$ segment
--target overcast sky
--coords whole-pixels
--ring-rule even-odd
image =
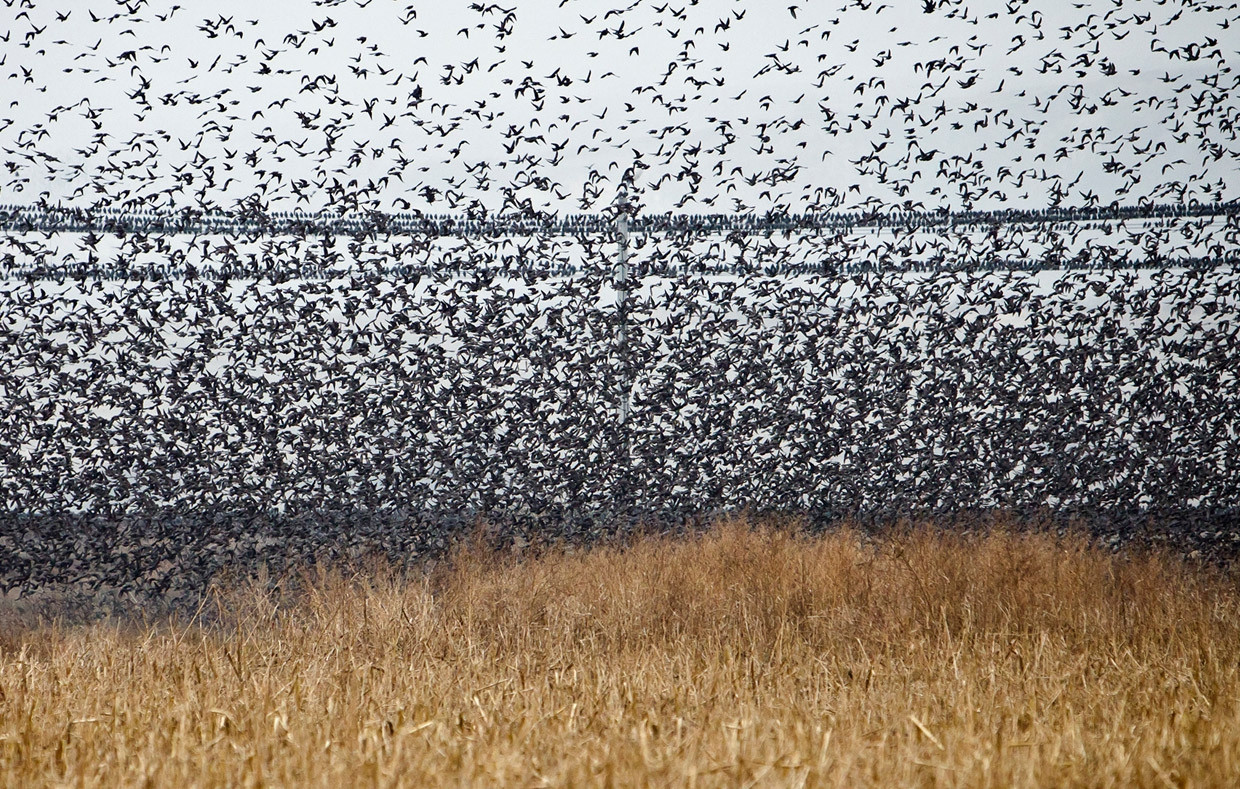
[[[595,210],[611,203],[623,173],[631,169],[638,202],[649,211],[721,212],[898,206],[1004,208],[1087,203],[1235,199],[1240,103],[1233,100],[1240,14],[1236,3],[1131,2],[836,2],[728,0],[464,2],[172,2],[39,4],[18,0],[0,9],[5,39],[0,51],[6,108],[0,115],[0,202],[64,201],[75,205],[232,207],[246,198],[270,210],[351,206],[427,210]]]

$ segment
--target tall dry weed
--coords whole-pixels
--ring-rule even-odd
[[[968,536],[921,527],[873,539],[849,528],[818,536],[734,518],[694,538],[649,538],[587,550],[554,547],[527,557],[495,552],[476,540],[425,573],[315,571],[282,581],[220,591],[210,618],[149,626],[9,627],[0,664],[0,785],[396,786],[451,785],[1041,786],[1228,785],[1240,771],[1240,592],[1232,575],[1191,567],[1157,554],[1117,558],[1079,540],[1002,529]]]

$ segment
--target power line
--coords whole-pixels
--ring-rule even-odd
[[[260,237],[267,236],[392,236],[467,237],[585,235],[605,234],[614,231],[615,216],[611,213],[490,215],[372,211],[351,213],[278,211],[154,211],[74,208],[48,205],[0,205],[0,231],[10,233],[105,233]],[[1159,204],[980,211],[840,211],[799,213],[731,214],[646,213],[629,215],[629,232],[635,235],[761,235],[777,233],[904,231],[910,232],[955,233],[992,227],[1217,218],[1233,221],[1240,215],[1240,202]]]

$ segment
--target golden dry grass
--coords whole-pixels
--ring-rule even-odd
[[[1240,774],[1240,590],[1233,579],[1156,556],[1116,558],[1077,541],[1001,532],[965,538],[922,530],[867,543],[849,529],[816,538],[732,521],[697,539],[643,539],[632,545],[514,559],[474,548],[426,574],[315,574],[299,593],[232,592],[223,600],[228,623],[10,627],[0,635],[0,785],[7,786],[850,786],[1231,786]]]

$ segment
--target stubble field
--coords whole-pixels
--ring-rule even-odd
[[[1240,771],[1240,592],[1234,573],[1195,567],[1158,554],[1117,556],[1092,548],[1083,539],[1004,531],[965,537],[924,526],[872,539],[848,528],[815,537],[767,524],[734,519],[697,538],[647,538],[588,550],[550,549],[515,557],[473,544],[425,571],[310,572],[278,583],[224,586],[194,619],[76,624],[31,621],[12,608],[0,612],[0,786],[911,786],[1226,786]]]

